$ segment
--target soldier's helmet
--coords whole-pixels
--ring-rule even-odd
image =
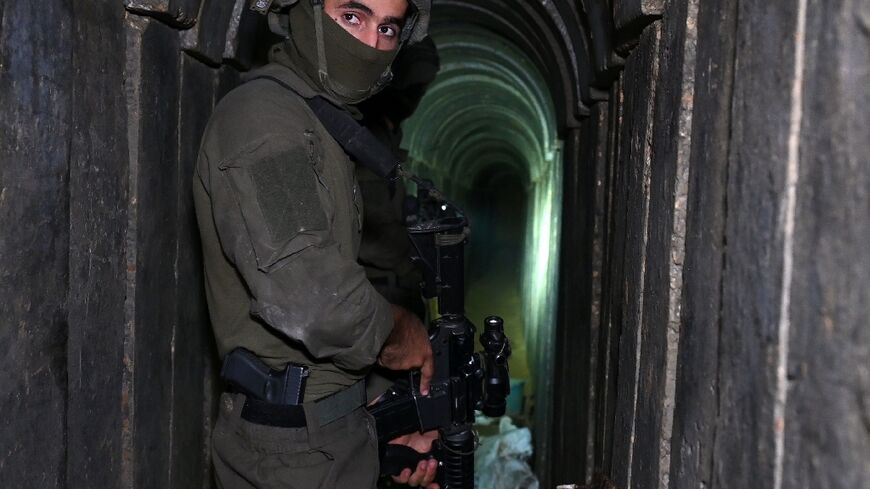
[[[407,0],[412,7],[412,11],[403,29],[402,39],[405,44],[413,44],[421,41],[427,36],[429,23],[431,18],[431,0]],[[278,16],[285,15],[288,8],[300,1],[296,0],[251,0],[251,9],[269,16],[269,26],[276,34],[284,36],[288,34],[285,23]],[[300,0],[302,1],[311,1],[313,5],[322,4],[323,0]]]

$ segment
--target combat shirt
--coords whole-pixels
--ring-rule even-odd
[[[312,84],[300,74],[285,66],[273,63],[250,75],[252,79],[231,92],[219,103],[205,131],[194,178],[194,196],[204,254],[206,293],[214,332],[221,357],[236,347],[245,347],[276,368],[290,361],[311,366],[305,397],[309,402],[359,381],[375,361],[393,326],[390,305],[373,289],[357,260],[362,226],[363,205],[351,160],[315,117],[302,98],[316,94]],[[293,90],[260,76],[279,78]]]

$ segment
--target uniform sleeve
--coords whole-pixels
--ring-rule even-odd
[[[367,281],[363,267],[341,254],[331,231],[327,210],[333,201],[318,172],[318,161],[309,145],[291,143],[272,137],[253,143],[250,148],[212,168],[209,176],[214,220],[224,254],[234,263],[252,296],[251,313],[285,336],[302,344],[317,359],[330,359],[339,367],[348,370],[360,370],[373,364],[392,327],[391,307]]]

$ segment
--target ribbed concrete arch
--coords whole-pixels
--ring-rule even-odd
[[[479,27],[511,41],[534,63],[537,72],[542,74],[549,92],[554,99],[559,127],[576,125],[578,118],[588,114],[587,104],[592,99],[589,93],[590,73],[585,37],[577,20],[581,14],[577,9],[576,2],[505,2],[501,0],[435,0],[434,7],[436,16],[433,29],[438,30],[445,24],[467,30],[471,27]]]
[[[436,179],[449,186],[452,180],[469,181],[456,172],[467,178],[469,168],[473,168],[480,159],[485,159],[493,147],[508,147],[517,158],[511,159],[528,181],[537,181],[556,143],[556,120],[555,107],[546,81],[525,53],[506,39],[482,27],[453,23],[434,25],[433,33],[442,59],[442,69],[413,118],[406,123],[404,145],[409,149],[411,158]]]

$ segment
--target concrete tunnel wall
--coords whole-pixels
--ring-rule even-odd
[[[717,2],[638,0],[435,0],[440,36],[479,54],[485,74],[457,67],[457,84],[501,78],[516,116],[501,112],[512,131],[508,149],[482,123],[475,134],[478,148],[499,147],[443,175],[446,186],[462,191],[457,177],[486,173],[485,162],[508,165],[527,182],[548,181],[554,188],[530,192],[530,213],[542,214],[561,192],[559,253],[554,329],[541,332],[537,392],[553,392],[535,413],[536,469],[544,488],[566,481],[606,488],[859,487],[870,478],[870,343],[866,319],[870,314],[868,118],[869,20],[864,4],[839,0],[724,0]],[[66,487],[183,488],[210,486],[209,439],[216,397],[215,362],[202,296],[199,254],[188,190],[197,144],[211,108],[257,60],[264,25],[240,0],[70,1],[0,3],[0,367],[5,375],[0,391],[0,486],[62,489]],[[420,162],[463,159],[448,149],[410,144]],[[513,50],[511,63],[534,69],[513,70],[480,54],[487,45]],[[469,26],[460,32],[448,25],[459,18]],[[458,137],[446,123],[440,135]],[[528,247],[544,244],[541,231]],[[432,105],[448,108],[449,95]]]

